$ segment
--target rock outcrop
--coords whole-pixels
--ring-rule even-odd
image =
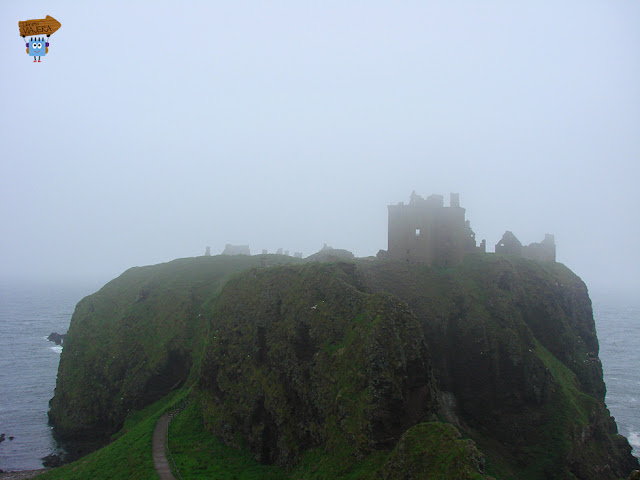
[[[64,341],[66,337],[66,334],[60,334],[56,332],[52,332],[46,339],[52,342],[53,342],[57,345],[63,345]]]

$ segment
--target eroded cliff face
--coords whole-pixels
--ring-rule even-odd
[[[563,265],[495,255],[478,255],[451,269],[383,261],[259,267],[260,257],[207,257],[130,270],[78,305],[64,346],[50,417],[58,433],[72,438],[106,436],[118,429],[128,412],[150,403],[188,379],[194,382],[207,428],[230,445],[246,445],[260,461],[293,467],[311,451],[344,465],[376,459],[375,478],[398,478],[397,466],[429,476],[433,465],[445,465],[455,478],[485,478],[484,468],[496,478],[618,479],[639,465],[603,403],[605,390],[591,305],[584,283]]]
[[[202,340],[208,328],[208,321],[202,314],[204,305],[213,300],[228,276],[261,263],[259,257],[237,256],[218,256],[175,260],[164,264],[130,269],[95,293],[79,302],[72,317],[59,366],[55,394],[50,403],[49,419],[59,439],[90,441],[90,449],[104,442],[121,427],[128,414],[157,400],[184,383],[202,350]]]
[[[483,255],[470,257],[458,268],[441,270],[390,262],[363,265],[363,272],[372,290],[390,292],[408,305],[421,323],[441,395],[442,414],[450,421],[470,434],[490,458],[501,477],[517,470],[522,478],[557,478],[612,479],[624,477],[639,464],[632,456],[626,439],[617,435],[617,428],[604,404],[605,385],[603,381],[594,321],[586,286],[577,276],[561,264],[535,262],[516,257]]]
[[[376,450],[392,448],[407,429],[417,423],[435,418],[437,410],[435,382],[420,325],[405,304],[386,294],[370,294],[362,291],[354,264],[256,269],[227,283],[212,314],[212,328],[203,363],[200,384],[208,406],[207,415],[212,432],[231,443],[242,438],[260,461],[291,467],[307,449],[322,447],[335,453],[348,451],[360,459]]]

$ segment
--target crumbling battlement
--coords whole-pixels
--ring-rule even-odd
[[[381,251],[378,256],[411,262],[450,266],[460,264],[467,253],[478,252],[486,253],[486,242],[484,239],[477,247],[474,233],[465,217],[466,210],[460,207],[459,194],[450,193],[449,207],[444,207],[443,195],[430,195],[425,199],[414,192],[411,194],[409,204],[400,203],[388,206],[388,248],[386,252]],[[496,247],[495,252],[499,254],[513,254],[536,260],[547,261],[555,261],[556,251],[553,235],[546,235],[542,242],[523,246],[511,231],[507,231]]]
[[[556,258],[556,249],[554,236],[546,233],[544,240],[539,243],[533,243],[524,247],[514,234],[510,231],[506,231],[499,243],[495,247],[495,253],[502,254],[513,254],[522,256],[529,259],[543,261],[555,262]]]

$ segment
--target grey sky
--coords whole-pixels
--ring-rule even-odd
[[[555,233],[559,258],[593,287],[638,290],[640,175],[640,3],[635,1],[495,2],[123,2],[0,2],[0,276],[10,278],[114,277],[129,267],[202,254],[207,244],[218,254],[226,243],[249,243],[254,253],[280,247],[309,255],[328,243],[366,257],[386,247],[387,204],[407,200],[412,190],[422,194],[458,192],[478,239],[486,238],[491,251],[505,230],[510,229],[525,243],[542,240],[544,233]],[[33,64],[18,34],[18,21],[51,15],[62,23],[41,63]]]

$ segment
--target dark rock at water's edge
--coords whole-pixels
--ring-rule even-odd
[[[53,453],[42,458],[42,462],[43,466],[49,468],[53,468],[61,466],[66,463],[64,460],[63,456]]]
[[[5,435],[6,437],[5,433],[1,433],[3,434],[0,434],[0,443],[4,441],[5,439]]]
[[[61,465],[65,465],[74,462],[87,455],[103,447],[110,440],[98,435],[94,437],[87,435],[75,438],[60,436],[53,428],[52,435],[57,447],[51,454],[44,458],[50,457],[54,455],[60,459]]]
[[[53,342],[57,345],[63,345],[67,335],[65,334],[60,334],[56,332],[52,332],[46,339],[52,342]]]

